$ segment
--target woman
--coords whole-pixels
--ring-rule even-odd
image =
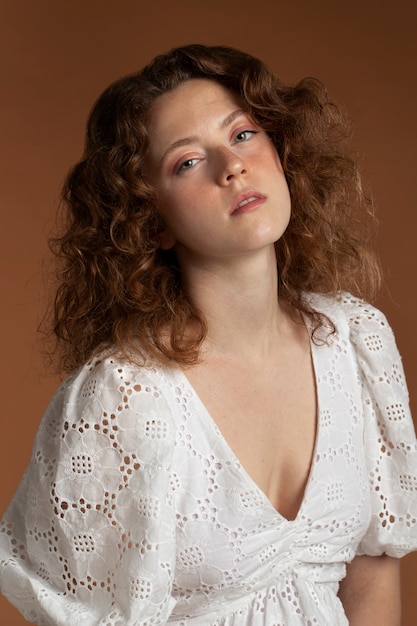
[[[401,363],[385,316],[359,298],[373,296],[380,277],[364,226],[372,214],[353,161],[343,151],[347,125],[318,82],[307,78],[292,89],[281,84],[258,59],[229,48],[192,45],[159,56],[140,73],[120,80],[106,90],[90,114],[84,159],[70,172],[63,194],[69,214],[64,234],[54,242],[62,264],[55,306],[55,327],[64,369],[70,372],[49,406],[38,433],[31,463],[1,526],[2,591],[28,619],[38,624],[123,626],[173,623],[179,625],[277,625],[400,624],[398,557],[417,547],[417,451]]]

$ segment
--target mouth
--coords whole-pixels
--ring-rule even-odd
[[[233,206],[231,211],[231,215],[241,214],[255,209],[265,202],[266,196],[258,192],[254,191],[248,191],[238,196]]]

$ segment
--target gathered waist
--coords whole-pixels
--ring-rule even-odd
[[[320,616],[316,624],[334,626],[347,623],[342,606],[337,596],[340,582],[345,576],[345,563],[306,564],[292,561],[284,566],[281,560],[279,565],[271,567],[269,572],[250,581],[246,580],[229,588],[206,589],[184,597],[178,589],[175,607],[168,622],[185,626],[253,626],[272,623],[272,619],[291,625],[308,623],[308,619]]]

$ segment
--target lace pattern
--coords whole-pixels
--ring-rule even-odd
[[[346,294],[340,302],[312,295],[313,305],[333,318],[338,331],[329,344],[312,348],[320,410],[315,453],[305,494],[297,518],[291,521],[280,515],[242,467],[181,370],[139,369],[111,358],[91,362],[65,380],[51,402],[39,428],[30,464],[0,526],[0,580],[2,592],[20,609],[26,619],[40,625],[143,626],[171,623],[180,626],[264,626],[347,625],[347,621],[337,594],[338,583],[344,576],[345,566],[357,553],[401,555],[417,547],[417,449],[401,362],[388,324],[381,312]]]

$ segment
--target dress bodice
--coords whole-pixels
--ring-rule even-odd
[[[401,361],[388,323],[377,310],[347,295],[338,301],[314,295],[312,304],[332,320],[337,330],[324,342],[311,342],[319,408],[314,455],[302,503],[294,521],[284,518],[245,471],[185,376],[178,368],[141,368],[109,356],[93,360],[64,381],[51,402],[40,425],[29,466],[0,526],[0,587],[28,620],[43,626],[147,626],[170,623],[180,626],[335,626],[348,624],[336,591],[347,564],[357,554],[400,556],[417,547],[417,448]]]

